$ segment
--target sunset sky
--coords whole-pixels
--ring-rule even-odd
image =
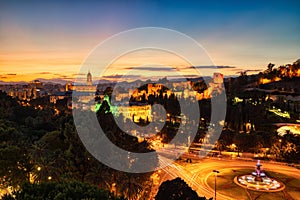
[[[140,1],[136,0],[128,1],[39,1],[11,1],[0,1],[0,81],[28,81],[38,78],[71,78],[79,72],[80,67],[90,52],[101,42],[113,35],[129,29],[141,27],[160,27],[172,29],[179,31],[193,38],[205,48],[215,64],[219,66],[231,66],[222,68],[221,72],[227,75],[233,75],[242,70],[263,70],[269,62],[279,65],[291,63],[300,58],[300,1],[188,1],[189,3],[182,1]],[[131,66],[134,57],[119,62],[120,66],[126,68],[138,66],[138,62]],[[121,72],[112,70],[107,75],[116,76]]]

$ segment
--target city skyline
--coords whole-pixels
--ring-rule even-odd
[[[183,33],[194,39],[205,48],[216,66],[230,66],[226,68],[221,68],[220,72],[227,76],[236,75],[239,71],[248,70],[255,72],[265,69],[269,62],[275,63],[277,66],[292,63],[297,60],[300,49],[300,38],[298,34],[300,27],[298,22],[299,16],[297,9],[299,2],[295,1],[283,2],[285,1],[263,2],[254,1],[248,2],[231,1],[227,2],[204,2],[192,1],[187,4],[182,1],[134,1],[127,3],[121,1],[103,2],[92,1],[88,3],[75,1],[46,2],[28,1],[24,2],[8,1],[1,2],[0,27],[0,81],[29,81],[39,78],[51,79],[56,78],[71,80],[78,72],[81,65],[93,49],[100,43],[114,34],[134,28],[143,27],[161,27],[175,30]],[[130,67],[140,67],[138,62],[132,62],[144,58],[141,56],[137,59],[126,59],[118,64],[126,69]],[[120,75],[120,71],[112,71],[107,76]],[[158,63],[164,59],[157,57]]]
[[[32,0],[22,1],[0,1],[0,200],[49,199],[171,200],[184,199],[222,200],[239,199],[299,199],[300,195],[300,24],[300,0],[247,1],[235,0],[222,1],[184,0],[124,0],[98,1],[61,0],[43,1]]]

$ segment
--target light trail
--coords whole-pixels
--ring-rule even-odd
[[[212,170],[218,170],[222,173],[222,169],[239,168],[251,168],[255,165],[256,161],[254,160],[247,160],[237,159],[233,160],[227,159],[209,159],[205,158],[192,163],[186,163],[181,161],[177,161],[167,167],[163,168],[160,177],[160,183],[157,187],[162,183],[167,180],[171,180],[179,177],[183,179],[191,188],[197,192],[199,196],[204,196],[209,198],[214,196],[214,189],[209,186],[207,182],[208,177],[212,175]],[[271,171],[291,176],[300,179],[300,170],[286,165],[284,163],[264,162],[263,167],[265,171]],[[232,200],[233,198],[221,194],[217,192],[218,199],[227,200]]]

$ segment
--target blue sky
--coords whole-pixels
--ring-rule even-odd
[[[96,45],[110,36],[125,30],[133,28],[151,26],[168,28],[176,30],[186,34],[202,44],[217,65],[235,66],[237,68],[227,72],[232,74],[241,69],[262,69],[270,62],[280,65],[290,63],[298,59],[300,50],[300,1],[174,1],[0,1],[0,74],[27,72],[31,74],[46,72],[54,73],[58,70],[62,70],[69,74],[76,72],[87,55]]]

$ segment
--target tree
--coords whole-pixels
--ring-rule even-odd
[[[90,169],[91,165],[90,164],[89,159],[91,156],[87,151],[83,144],[82,143],[78,135],[75,131],[75,128],[73,124],[66,124],[65,131],[64,129],[65,144],[67,148],[65,152],[65,156],[67,161],[66,164],[66,168],[69,174],[67,178],[67,179],[74,180],[78,180],[82,182],[84,182],[87,174]]]
[[[133,199],[131,200],[137,199],[138,195],[143,191],[143,187],[142,183],[145,182],[139,180],[142,176],[139,174],[126,173],[122,173],[122,176],[119,177],[118,184],[119,184],[118,189],[120,192],[122,194],[129,199]]]
[[[92,157],[91,157],[89,161],[92,162],[91,166],[92,166],[86,176],[86,181],[103,189],[110,190],[111,190],[112,174],[112,169],[111,169],[105,165],[97,161]]]
[[[3,148],[0,148],[0,175],[1,179],[0,180],[0,187],[1,185],[5,187],[11,186],[16,187],[24,181],[29,180],[29,172],[31,169],[31,167],[26,167],[27,163],[28,163],[28,159],[26,159],[26,155],[22,150],[22,149],[17,146],[10,145]]]
[[[268,72],[272,72],[273,68],[275,65],[276,64],[270,63],[267,65]]]
[[[220,156],[222,153],[222,151],[226,145],[225,146],[225,141],[221,139],[220,139],[216,142],[215,147],[219,152]]]
[[[178,177],[179,178],[174,179],[170,181],[169,180],[164,182],[160,185],[159,190],[156,196],[155,197],[156,200],[167,200],[165,199],[172,200],[181,200],[185,199],[198,200],[207,200],[207,198],[203,197],[199,197],[196,192],[189,187],[185,181]],[[209,199],[212,200],[212,198]]]
[[[29,174],[32,169],[32,165],[29,160],[27,152],[27,148],[28,144],[27,144],[23,134],[19,131],[16,124],[10,121],[0,119],[0,178],[0,185],[5,187],[10,186],[16,187],[20,184],[25,180],[25,181],[29,180]]]
[[[65,166],[65,159],[63,154],[65,147],[61,133],[58,131],[52,131],[54,132],[49,132],[45,134],[42,138],[33,144],[29,154],[32,161],[35,166],[34,169],[34,180],[37,182],[41,182],[47,181],[48,177],[50,177],[54,180],[59,180],[63,172],[62,170]]]
[[[280,160],[281,161],[299,163],[300,155],[300,137],[297,135],[292,135],[294,134],[288,132],[282,137],[277,138],[277,139],[272,146],[270,150],[270,152],[274,155],[276,160]]]
[[[42,200],[53,199],[57,200],[68,199],[78,200],[87,199],[120,200],[125,199],[121,197],[117,198],[111,193],[105,190],[99,189],[96,187],[85,183],[77,182],[64,182],[60,183],[54,182],[49,182],[45,183],[37,184],[24,183],[19,190],[10,195],[5,195],[2,200]]]

